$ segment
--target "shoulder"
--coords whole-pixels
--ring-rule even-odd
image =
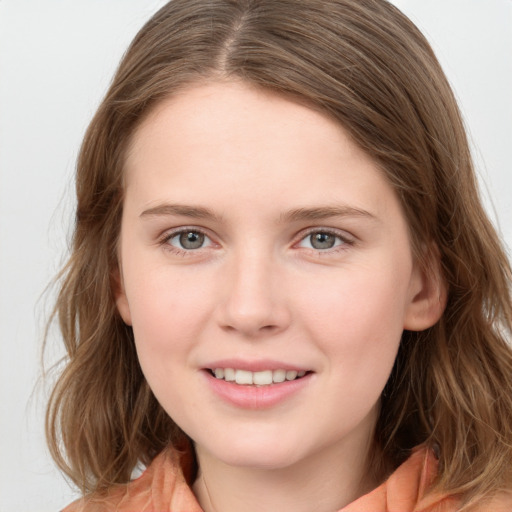
[[[188,455],[169,448],[157,456],[143,474],[137,479],[125,484],[114,485],[105,492],[88,495],[74,502],[61,512],[148,512],[156,510],[160,511],[185,512],[203,512],[184,477],[183,467],[188,465]]]

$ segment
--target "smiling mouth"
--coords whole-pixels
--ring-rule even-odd
[[[227,382],[232,382],[241,385],[245,385],[268,386],[274,384],[282,383],[286,381],[294,381],[302,378],[310,372],[302,370],[301,371],[280,369],[274,370],[267,370],[255,372],[245,370],[229,368],[217,368],[213,369],[209,369],[210,374],[219,380],[223,380]]]

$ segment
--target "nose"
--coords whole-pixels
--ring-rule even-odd
[[[290,325],[291,315],[288,300],[282,280],[282,272],[278,265],[268,253],[251,250],[235,256],[225,270],[223,282],[224,293],[222,295],[223,299],[218,305],[217,309],[218,321],[222,329],[238,333],[248,338],[255,338],[280,333]]]

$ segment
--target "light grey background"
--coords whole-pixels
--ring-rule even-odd
[[[0,512],[16,510],[46,512],[57,511],[76,496],[55,468],[46,451],[43,436],[43,413],[47,390],[37,382],[40,375],[40,350],[45,317],[51,307],[52,295],[40,296],[63,261],[73,213],[73,167],[79,145],[86,126],[107,87],[120,56],[140,26],[165,1],[159,0],[0,0],[0,407]],[[508,244],[512,246],[512,50],[512,0],[394,0],[417,23],[431,41],[456,91],[468,126],[488,208]],[[61,353],[57,332],[52,332],[50,338],[50,359],[55,362]]]

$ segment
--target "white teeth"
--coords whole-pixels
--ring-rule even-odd
[[[241,370],[236,370],[235,375],[235,380],[237,384],[252,385],[253,383],[253,373],[249,371]]]
[[[268,371],[254,372],[253,377],[253,383],[256,385],[268,385],[272,384],[273,378],[273,372],[270,370],[266,370]]]
[[[227,381],[235,381],[235,370],[230,368],[226,368],[225,370],[224,368],[224,379]]]
[[[235,382],[240,385],[252,385],[263,386],[270,385],[273,383],[281,383],[285,381],[292,381],[298,378],[305,376],[307,372],[303,370],[300,371],[279,369],[277,370],[267,370],[256,372],[230,368],[213,368],[213,373],[217,379],[224,380],[228,382]]]
[[[281,383],[285,381],[286,379],[286,371],[284,370],[274,370],[273,375],[273,382],[277,383]]]

